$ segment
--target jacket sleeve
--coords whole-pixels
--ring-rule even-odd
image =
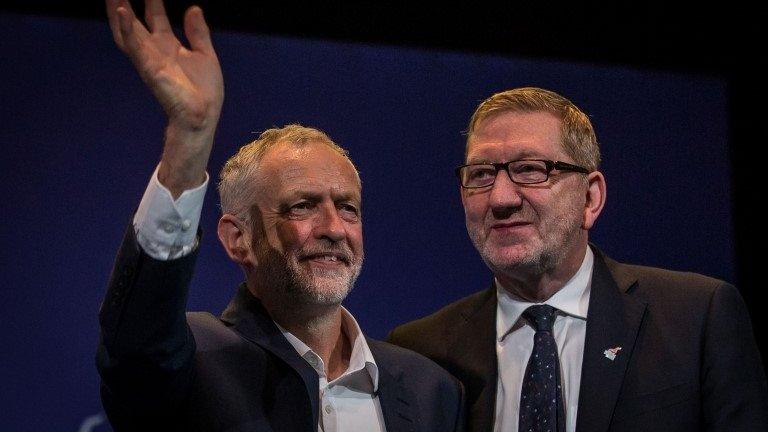
[[[464,387],[462,383],[457,379],[456,382],[457,382],[459,394],[456,421],[454,431],[457,432],[463,432],[467,430],[466,423],[466,403]]]
[[[736,288],[725,283],[713,292],[710,302],[705,329],[701,375],[702,385],[702,411],[706,430],[717,431],[768,431],[768,387],[766,383],[766,377],[755,341],[746,307]]]
[[[185,310],[188,290],[198,250],[179,259],[168,261],[156,260],[145,254],[137,243],[133,227],[129,225],[118,253],[99,315],[100,337],[96,358],[97,367],[102,379],[102,401],[108,416],[116,430],[136,430],[146,424],[158,425],[158,418],[169,416],[182,404],[193,377],[192,363],[196,344],[186,321]]]

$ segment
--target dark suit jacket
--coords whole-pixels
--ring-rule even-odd
[[[319,395],[317,374],[286,340],[257,299],[242,286],[220,319],[208,313],[185,313],[187,290],[195,260],[195,254],[171,261],[154,260],[140,250],[130,226],[119,253],[100,315],[101,337],[96,363],[102,378],[102,400],[109,419],[116,430],[292,431],[317,432]],[[379,370],[379,399],[388,432],[411,431],[441,432],[463,430],[461,383],[431,361],[413,352],[386,343],[367,339]]]
[[[595,258],[587,322],[576,431],[768,431],[768,400],[765,376],[743,300],[734,287],[718,280],[699,275],[617,263],[593,247]],[[495,318],[497,301],[494,287],[453,303],[427,317],[396,328],[389,336],[389,341],[431,357],[464,383],[468,408],[468,431],[491,431],[493,427],[498,374],[495,350]],[[606,357],[604,350],[618,346],[622,348],[613,362]]]

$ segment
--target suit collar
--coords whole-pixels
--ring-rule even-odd
[[[379,385],[377,393],[385,422],[386,430],[409,432],[419,430],[418,409],[415,396],[402,382],[403,371],[395,359],[389,359],[388,353],[381,342],[366,338],[371,352],[377,362],[379,375]]]
[[[497,300],[495,288],[493,285],[469,303],[459,312],[463,320],[450,337],[450,342],[448,346],[448,355],[451,364],[463,365],[460,371],[452,371],[465,384],[468,415],[470,419],[469,430],[492,430],[495,407],[495,402],[498,376],[495,337]]]
[[[288,341],[266,311],[260,301],[247,290],[245,284],[241,284],[236,295],[222,314],[221,319],[230,325],[243,337],[271,352],[283,360],[299,374],[304,382],[312,405],[313,423],[317,428],[319,412],[318,401],[319,390],[318,375],[308,363],[300,357],[296,350]],[[378,394],[387,430],[408,432],[418,430],[417,406],[415,397],[402,383],[402,372],[394,359],[389,360],[385,349],[381,348],[381,342],[366,338],[365,339],[378,367]]]
[[[379,379],[378,367],[359,325],[353,316],[345,307],[341,306],[342,330],[350,340],[351,346],[351,351],[348,368],[340,377],[335,378],[332,382],[344,380],[344,385],[370,394],[377,392]],[[299,355],[310,363],[320,376],[325,376],[325,365],[321,357],[306,344],[294,335],[275,322],[274,324]]]
[[[604,256],[598,249],[593,246],[595,256],[586,332],[577,418],[577,431],[597,431],[608,430],[613,412],[642,321],[644,317],[647,304],[625,295],[637,281],[631,275],[616,270],[616,263]]]
[[[283,335],[259,300],[251,294],[244,283],[239,286],[235,296],[222,314],[221,319],[233,327],[235,331],[243,337],[275,355],[289,365],[302,379],[307,390],[313,414],[313,425],[318,425],[319,407],[319,387],[318,376],[314,369],[303,359],[299,355],[294,348]]]

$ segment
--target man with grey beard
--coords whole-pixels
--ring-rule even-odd
[[[587,239],[606,201],[606,180],[599,170],[600,152],[589,117],[570,101],[554,92],[538,88],[520,88],[497,93],[480,104],[469,122],[464,164],[456,169],[468,233],[476,249],[495,277],[491,287],[454,303],[429,316],[394,329],[388,340],[429,356],[463,382],[467,393],[469,430],[478,432],[577,431],[768,431],[768,401],[766,379],[743,300],[734,286],[705,276],[614,262]]]
[[[229,258],[241,266],[246,279],[220,318],[207,313],[185,313],[186,299],[198,247],[198,225],[208,178],[206,169],[224,96],[222,75],[201,10],[192,6],[185,15],[184,30],[191,47],[185,47],[174,37],[161,0],[146,1],[146,27],[136,18],[127,0],[107,0],[107,11],[115,42],[128,55],[168,116],[163,153],[120,249],[100,313],[101,337],[96,362],[102,378],[102,400],[114,430],[291,431],[313,432],[400,431],[444,432],[462,430],[462,391],[460,383],[433,362],[413,352],[364,337],[354,317],[341,304],[355,283],[363,262],[360,176],[345,151],[320,130],[294,125],[265,131],[257,140],[242,147],[222,168],[219,185],[222,213],[216,233]]]

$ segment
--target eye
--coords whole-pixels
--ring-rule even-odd
[[[308,201],[302,201],[297,203],[290,206],[287,211],[287,215],[294,217],[299,217],[304,216],[309,214],[313,211],[316,206],[314,202]]]
[[[353,204],[349,203],[339,203],[337,207],[341,217],[348,221],[355,221],[359,220],[360,216],[360,212],[357,206]]]
[[[533,162],[521,162],[513,165],[513,169],[515,173],[526,173],[535,172],[546,171],[546,167],[539,163],[531,161]]]
[[[490,165],[482,165],[480,166],[473,166],[469,167],[469,179],[474,180],[481,180],[493,177],[495,177],[496,171],[494,166]]]
[[[547,165],[544,161],[534,160],[523,160],[519,161],[516,161],[510,164],[510,173],[512,176],[513,181],[524,184],[532,184],[546,181],[548,177],[548,172]]]

